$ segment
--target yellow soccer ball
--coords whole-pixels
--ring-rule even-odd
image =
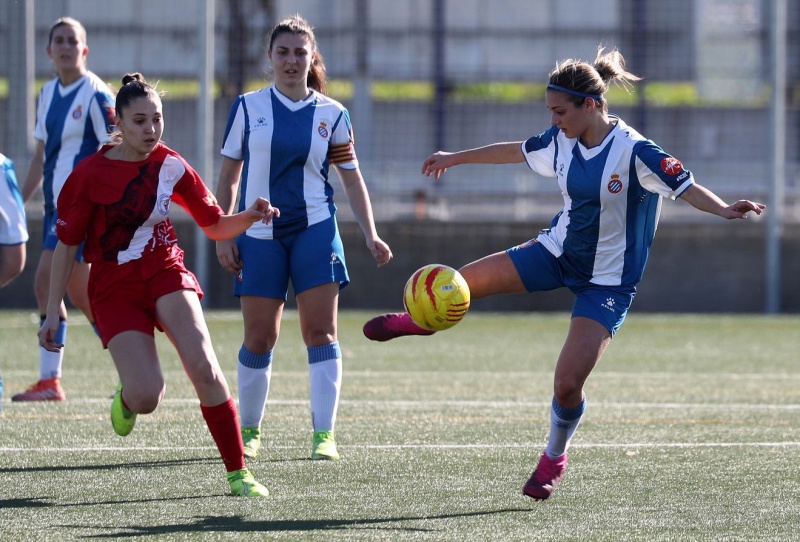
[[[454,268],[439,264],[430,264],[419,269],[410,277],[405,286],[404,293],[404,303],[406,310],[416,324],[425,329],[432,331],[439,331],[447,329],[457,324],[463,318],[470,306],[470,293],[468,285],[460,273]]]

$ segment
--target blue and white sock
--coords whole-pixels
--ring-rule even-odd
[[[61,378],[62,372],[62,367],[65,347],[56,352],[51,352],[39,346],[40,356],[40,380],[46,380],[54,378]],[[55,337],[55,342],[59,344],[66,344],[67,329],[68,325],[66,320],[60,319],[58,330]],[[43,315],[40,320],[40,327],[46,321]]]
[[[310,394],[312,421],[314,431],[333,431],[335,426],[342,378],[342,363],[340,347],[338,341],[328,344],[308,347]]]
[[[266,405],[271,377],[273,350],[260,354],[256,354],[249,351],[242,345],[239,353],[237,369],[238,375],[239,410],[241,426],[260,428]]]
[[[569,409],[563,407],[559,404],[554,396],[552,401],[551,412],[551,428],[548,442],[545,452],[549,458],[555,459],[563,455],[566,451],[570,441],[579,424],[586,407],[586,398],[584,396],[580,404],[573,408]]]

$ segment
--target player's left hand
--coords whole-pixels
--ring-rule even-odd
[[[373,257],[376,261],[379,267],[380,267],[388,263],[393,257],[390,247],[382,240],[376,237],[373,241],[366,243]]]
[[[754,202],[747,200],[739,200],[726,207],[723,217],[727,219],[746,219],[749,212],[753,212],[757,215],[761,215],[766,206],[765,204]]]
[[[248,210],[251,214],[255,214],[254,222],[259,220],[265,224],[269,224],[274,217],[280,217],[280,210],[277,208],[272,206],[268,200],[262,197],[258,197]]]

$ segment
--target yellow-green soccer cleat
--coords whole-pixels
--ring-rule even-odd
[[[338,453],[333,431],[315,431],[313,435],[313,442],[311,458],[313,460],[339,460],[340,458]]]
[[[267,488],[255,480],[253,476],[247,468],[235,471],[227,472],[227,478],[231,489],[231,493],[236,496],[257,497],[265,497],[270,494]]]
[[[121,397],[122,385],[120,381],[118,385],[111,404],[111,421],[114,431],[120,436],[127,436],[132,430],[135,424],[136,418],[136,413],[124,408]]]
[[[244,456],[247,458],[254,459],[258,457],[261,445],[260,427],[241,427],[241,433],[244,446]]]

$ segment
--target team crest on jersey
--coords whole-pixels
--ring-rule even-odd
[[[322,120],[318,128],[318,132],[320,136],[326,139],[328,138],[329,134],[326,123]]]
[[[623,190],[623,184],[618,174],[615,173],[611,175],[611,178],[607,186],[608,191],[612,194],[617,194]]]
[[[81,118],[82,116],[82,105],[79,105],[73,110],[72,115],[73,119],[77,120]]]
[[[683,167],[681,162],[676,158],[670,156],[664,157],[661,162],[661,167],[664,172],[670,175],[677,175],[683,171]]]
[[[169,195],[165,194],[161,194],[158,198],[157,205],[158,212],[163,216],[167,216],[169,213],[170,204],[171,200]]]

